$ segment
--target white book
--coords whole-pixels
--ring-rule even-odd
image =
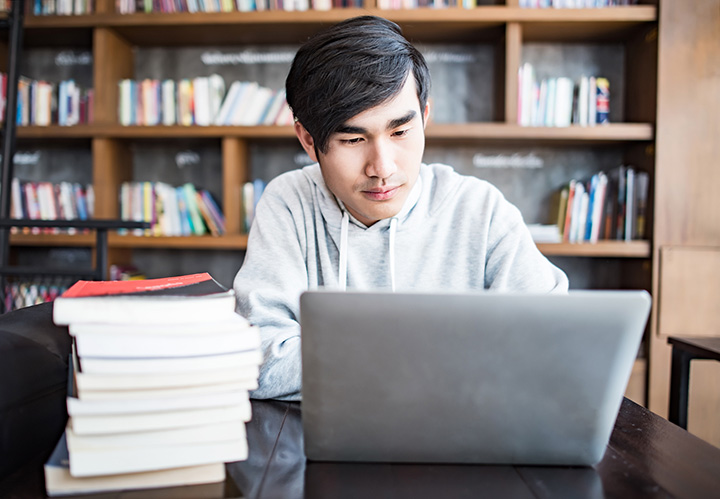
[[[48,496],[52,497],[86,493],[95,493],[124,490],[159,488],[178,486],[193,486],[189,488],[183,488],[183,492],[192,490],[193,497],[221,497],[225,478],[225,465],[221,462],[195,466],[183,467],[147,472],[118,474],[76,478],[70,474],[69,463],[69,457],[65,432],[63,434],[44,467],[45,485]]]
[[[238,327],[235,331],[194,335],[149,334],[139,335],[121,333],[117,334],[89,333],[75,334],[75,343],[79,357],[132,358],[152,358],[198,356],[222,354],[256,349],[260,347],[260,338],[257,327],[244,326],[242,321],[238,321]]]
[[[218,442],[201,443],[182,445],[153,446],[128,449],[90,449],[74,450],[68,442],[70,473],[75,477],[92,476],[150,471],[197,465],[238,461],[247,459],[248,450],[247,445],[247,440],[243,438]]]
[[[193,86],[194,120],[196,125],[205,126],[210,125],[211,121],[210,98],[209,81],[207,77],[196,77],[193,81]]]
[[[598,182],[593,202],[592,226],[590,242],[597,243],[599,239],[600,226],[602,225],[602,220],[607,188],[608,179],[606,174],[603,172],[598,173]]]
[[[11,217],[15,219],[25,218],[22,201],[22,188],[19,180],[17,177],[13,177],[11,184],[11,202],[12,204]]]
[[[212,294],[193,296],[163,295],[146,296],[129,294],[113,296],[93,296],[66,298],[62,296],[54,300],[53,317],[56,325],[65,325],[84,322],[88,323],[107,322],[157,324],[170,324],[196,321],[202,317],[231,317],[235,312],[235,296],[232,290]]]
[[[547,93],[547,100],[544,126],[555,126],[555,113],[556,91],[556,78],[549,78],[547,85],[548,88]]]
[[[565,127],[570,126],[572,117],[573,89],[573,84],[572,80],[566,77],[561,77],[556,79],[555,109],[554,118],[554,125],[560,127]]]
[[[161,92],[162,94],[162,121],[163,125],[168,126],[174,125],[177,123],[176,110],[176,99],[175,80],[167,79],[162,82]]]
[[[153,413],[184,410],[242,405],[249,400],[248,392],[244,390],[235,390],[237,391],[193,394],[174,397],[113,400],[87,400],[74,397],[68,397],[66,403],[69,417],[89,416]]]
[[[195,395],[242,390],[248,392],[258,388],[259,366],[246,366],[238,370],[244,371],[255,369],[246,378],[228,382],[218,382],[194,386],[185,386],[166,388],[158,388],[123,390],[76,390],[79,400],[97,401],[102,400],[137,400],[170,398]]]
[[[244,83],[239,81],[234,81],[231,85],[214,120],[214,124],[220,126],[229,124],[229,118],[237,99],[243,89]]]
[[[208,77],[209,106],[210,120],[210,124],[214,123],[221,108],[226,87],[224,79],[219,74],[213,74]]]
[[[286,104],[286,97],[285,90],[283,89],[276,92],[270,105],[266,113],[262,124],[267,126],[274,125],[279,114],[284,104]]]
[[[585,237],[588,221],[589,193],[585,190],[580,197],[580,206],[578,218],[578,222],[575,228],[574,242],[581,242],[585,240]]]
[[[626,190],[625,225],[624,237],[625,241],[630,241],[633,239],[635,220],[635,209],[634,205],[635,199],[635,171],[633,167],[628,167],[626,173]]]
[[[238,99],[230,115],[229,122],[230,125],[237,126],[242,125],[246,111],[251,104],[259,87],[258,82],[248,82],[243,90],[242,94]]]
[[[581,224],[580,216],[582,200],[582,197],[585,192],[584,185],[580,182],[575,182],[574,187],[575,191],[573,199],[569,232],[569,242],[577,242],[578,225]]]
[[[588,107],[589,99],[589,80],[587,76],[582,76],[579,83],[578,98],[577,102],[578,108],[578,117],[577,124],[584,126],[588,126],[589,111]]]
[[[174,373],[146,373],[140,374],[128,373],[106,374],[101,373],[97,374],[74,372],[75,385],[80,399],[87,398],[105,398],[104,393],[92,394],[98,392],[121,392],[167,390],[167,393],[158,393],[157,396],[171,395],[175,393],[180,393],[184,390],[192,391],[202,391],[203,387],[224,383],[255,384],[259,374],[259,365],[246,365],[221,368],[214,368],[202,371]],[[247,382],[254,379],[253,383]]]
[[[531,119],[533,103],[533,88],[535,77],[533,66],[529,63],[525,62],[521,69],[521,117],[520,124],[523,126],[531,126]]]
[[[125,433],[187,427],[232,421],[243,422],[249,421],[251,417],[251,407],[249,400],[239,405],[162,412],[114,415],[96,415],[71,417],[70,422],[73,431],[77,434],[85,435],[119,433]]]
[[[132,124],[131,119],[131,91],[132,81],[128,79],[122,79],[119,84],[119,112],[120,124],[124,126],[128,126]]]
[[[114,323],[104,322],[75,322],[69,325],[69,331],[72,336],[83,334],[124,335],[128,338],[134,338],[145,335],[159,335],[178,336],[182,335],[199,336],[210,334],[218,334],[235,332],[239,329],[243,330],[251,325],[246,319],[237,313],[216,317],[208,317],[206,321],[198,322],[193,321],[175,324],[139,324],[118,322]]]
[[[155,431],[92,435],[77,435],[69,424],[66,429],[66,437],[68,445],[74,453],[85,450],[126,449],[152,445],[177,445],[181,444],[219,442],[226,440],[236,440],[246,438],[246,426],[241,422],[230,421],[209,425],[202,425],[180,428],[155,430]]]
[[[262,353],[258,350],[248,350],[250,351],[235,352],[227,354],[210,355],[193,357],[182,357],[139,359],[133,358],[105,358],[85,357],[80,360],[81,372],[86,373],[108,374],[177,373],[196,371],[203,371],[248,365],[259,365],[262,361]]]
[[[597,85],[595,76],[590,76],[588,84],[588,125],[592,126],[597,124],[597,119],[597,115],[596,117],[597,109]]]
[[[255,126],[259,124],[259,121],[273,96],[272,90],[261,86],[257,88],[252,100],[247,107],[245,112],[241,118],[241,124],[247,126]]]

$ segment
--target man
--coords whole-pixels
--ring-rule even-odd
[[[344,21],[310,39],[297,53],[286,81],[287,100],[295,115],[295,131],[303,148],[316,164],[277,177],[267,186],[257,207],[244,263],[233,284],[238,296],[238,311],[261,328],[264,356],[256,398],[301,399],[299,296],[303,291],[317,287],[398,290],[484,290],[538,292],[566,292],[568,284],[565,274],[550,263],[536,248],[518,210],[487,182],[455,173],[449,165],[422,165],[425,126],[428,118],[429,71],[421,54],[402,36],[399,26],[378,17],[361,17]]]

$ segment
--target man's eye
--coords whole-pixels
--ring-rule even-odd
[[[400,130],[393,132],[393,136],[397,137],[401,137],[406,135],[409,133],[410,129],[402,129],[404,130]]]
[[[351,144],[349,145],[361,143],[360,142],[363,140],[361,137],[355,137],[357,138],[345,139],[340,139],[341,143],[346,144]]]

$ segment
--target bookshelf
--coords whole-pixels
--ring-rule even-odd
[[[592,9],[521,9],[514,0],[506,0],[506,5],[482,5],[470,10],[459,8],[400,10],[377,10],[372,0],[366,0],[366,8],[297,12],[269,11],[259,12],[144,14],[116,15],[113,0],[97,0],[95,14],[68,16],[26,16],[26,48],[62,45],[93,52],[92,78],[95,91],[94,123],[69,127],[21,127],[18,131],[20,146],[48,141],[54,144],[76,144],[91,151],[96,218],[110,218],[119,216],[118,189],[122,181],[131,181],[134,145],[168,141],[175,144],[196,139],[219,149],[221,186],[219,194],[227,224],[227,235],[218,237],[144,237],[109,234],[110,263],[130,264],[134,250],[244,250],[248,240],[242,229],[240,192],[244,183],[253,177],[252,148],[258,146],[295,143],[292,127],[119,126],[118,121],[118,80],[136,77],[138,51],[149,48],[220,47],[224,46],[298,44],[319,29],[346,18],[366,14],[380,15],[400,24],[409,40],[419,44],[480,44],[492,53],[490,119],[466,123],[432,122],[427,127],[427,146],[437,149],[461,147],[510,150],[540,147],[550,150],[579,150],[601,154],[608,149],[625,162],[652,173],[654,168],[656,77],[658,2],[647,1],[632,7]],[[624,56],[622,93],[624,97],[622,119],[607,126],[554,128],[548,127],[523,127],[516,124],[518,84],[517,77],[526,44],[620,46]],[[596,244],[539,244],[539,248],[550,257],[588,259],[590,272],[606,273],[606,262],[621,262],[629,277],[619,276],[620,287],[635,287],[638,282],[650,290],[652,245],[647,241],[606,241]],[[15,248],[52,246],[93,247],[92,235],[14,235],[10,239]],[[644,362],[638,372],[645,376]],[[635,397],[643,403],[644,392]]]

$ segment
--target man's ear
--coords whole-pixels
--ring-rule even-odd
[[[428,100],[423,111],[423,125],[424,129],[427,126],[429,117],[430,117],[430,101]]]
[[[303,148],[308,155],[312,161],[317,162],[318,161],[316,153],[315,148],[314,140],[310,134],[298,120],[294,124],[294,129],[297,137]]]

